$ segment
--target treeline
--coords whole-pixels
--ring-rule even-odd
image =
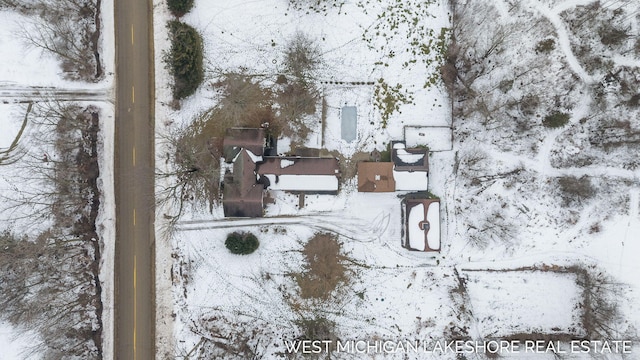
[[[165,54],[164,59],[168,66],[169,71],[173,78],[173,99],[178,100],[183,99],[193,94],[197,89],[204,79],[203,58],[203,41],[201,36],[196,29],[178,20],[181,17],[191,10],[193,6],[193,0],[167,0],[167,4],[169,9],[177,19],[168,22],[167,26],[169,30],[169,34],[171,45],[169,52]]]
[[[100,204],[98,184],[99,170],[97,155],[99,123],[99,110],[91,106],[49,104],[38,108],[39,117],[35,121],[40,143],[48,153],[27,158],[24,173],[15,180],[24,182],[7,201],[8,207],[4,209],[24,216],[35,223],[48,224],[34,237],[7,231],[0,234],[0,304],[0,316],[22,330],[39,332],[41,342],[33,344],[33,351],[49,359],[102,359],[102,289],[99,277],[102,248],[96,229],[96,221]]]

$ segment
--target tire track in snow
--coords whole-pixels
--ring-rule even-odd
[[[568,35],[568,31],[559,15],[559,12],[550,9],[538,1],[531,1],[530,4],[531,8],[537,11],[544,17],[548,19],[555,28],[559,45],[565,56],[567,62],[572,71],[586,84],[592,84],[598,81],[591,76],[590,76],[582,66],[579,61],[575,56],[571,48],[571,43]],[[563,6],[558,9],[564,10]]]
[[[562,12],[567,10],[572,9],[578,6],[584,6],[592,4],[600,0],[569,0],[564,2],[563,2],[553,7],[551,10],[553,13],[558,14]]]
[[[356,241],[365,242],[380,240],[383,234],[387,231],[390,220],[390,216],[387,212],[382,212],[371,221],[355,217],[344,216],[327,214],[328,215],[306,215],[294,217],[284,217],[237,219],[208,220],[185,221],[177,223],[177,229],[181,231],[188,231],[214,229],[236,228],[241,227],[287,225],[293,225],[306,226],[321,231],[327,231]]]
[[[545,137],[536,158],[538,165],[537,169],[541,174],[548,175],[554,173],[557,169],[552,166],[550,157],[554,142],[556,141],[558,136],[564,132],[566,128],[561,128],[557,129],[553,129],[549,135]],[[575,124],[582,118],[589,115],[589,108],[592,100],[590,94],[586,93],[582,95],[582,96],[571,116],[570,120],[570,124]]]
[[[30,103],[46,101],[98,101],[102,102],[104,101],[113,102],[112,89],[77,89],[69,88],[69,89],[50,87],[30,86],[21,86],[0,85],[0,101],[7,103]]]

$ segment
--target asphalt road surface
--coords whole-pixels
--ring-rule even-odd
[[[154,99],[152,5],[149,0],[115,0],[116,83],[115,168],[116,214],[115,275],[115,330],[114,347],[115,359],[129,359],[150,360],[155,356],[154,242],[154,144],[154,128],[153,105]]]

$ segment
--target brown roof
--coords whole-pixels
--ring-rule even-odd
[[[429,252],[439,252],[441,248],[434,249],[429,247],[427,235],[431,226],[424,228],[423,222],[429,225],[427,219],[428,219],[427,215],[430,204],[440,202],[440,200],[438,199],[410,198],[406,198],[405,201],[406,208],[405,217],[405,232],[407,239],[405,247],[412,249],[409,244],[409,226],[421,226],[424,230],[424,249],[413,249],[414,250]],[[424,207],[424,214],[420,223],[421,224],[409,224],[409,215],[411,208],[423,203]],[[433,224],[433,226],[441,226],[438,224]]]
[[[259,197],[245,198],[225,198],[223,201],[223,208],[225,217],[248,217],[252,218],[259,217],[263,217],[263,213],[262,190],[260,190]]]
[[[294,157],[264,157],[262,162],[256,165],[256,173],[261,175],[265,174],[284,175],[333,175],[338,176],[340,173],[338,161],[336,158],[295,157]]]
[[[393,168],[394,164],[390,162],[359,162],[357,170],[358,184],[358,192],[395,192],[395,181],[393,177]]]
[[[223,141],[223,153],[226,161],[231,162],[240,151],[243,148],[248,150],[258,156],[263,155],[266,135],[265,130],[261,128],[228,128]]]
[[[256,182],[255,168],[255,164],[245,149],[244,149],[234,163],[234,167],[233,174],[226,174],[224,180],[223,207],[225,217],[263,217],[263,194],[264,186]]]

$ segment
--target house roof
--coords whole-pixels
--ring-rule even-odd
[[[338,191],[339,187],[338,178],[334,175],[280,175],[266,174],[261,177],[270,189],[274,190],[295,191],[324,192],[328,192],[332,193]]]
[[[334,158],[281,157],[264,157],[262,162],[258,163],[256,169],[256,173],[264,180],[268,187],[274,190],[334,192],[338,190],[339,185],[338,178],[340,174],[338,160]]]
[[[357,167],[358,187],[358,192],[392,192],[396,190],[396,185],[393,174],[393,163],[389,162],[359,162]]]
[[[275,190],[321,192],[337,192],[339,185],[338,179],[340,175],[338,160],[334,158],[296,157],[284,157],[264,156],[272,144],[267,144],[265,130],[260,128],[232,128],[227,130],[223,143],[224,153],[226,161],[233,164],[233,171],[224,176],[223,206],[225,217],[262,217],[264,189],[268,187]]]
[[[338,160],[334,158],[300,157],[265,157],[263,162],[257,164],[256,173],[259,174],[288,175],[331,175],[336,176],[340,174]]]
[[[439,199],[405,199],[406,215],[405,221],[407,241],[405,243],[405,247],[414,250],[429,252],[439,252],[441,247],[440,244],[440,204]]]
[[[393,171],[393,175],[395,182],[395,191],[424,191],[428,190],[428,173],[425,171],[396,171],[397,165]]]
[[[262,156],[264,152],[266,133],[264,129],[260,128],[228,128],[226,131],[223,141],[223,154],[227,162],[232,162],[234,159],[242,149],[246,149],[258,156]]]
[[[400,142],[394,142],[391,153],[391,159],[395,166],[395,171],[415,171],[428,172],[429,169],[428,164],[428,149],[424,148],[406,148],[404,143]]]
[[[226,174],[224,179],[223,208],[226,217],[263,217],[263,195],[264,185],[257,182],[255,171],[255,160],[260,159],[246,149],[242,149],[238,156],[234,161],[232,174]]]
[[[225,217],[248,217],[252,218],[259,217],[263,217],[262,189],[259,193],[259,198],[255,197],[245,198],[225,198],[223,202],[223,209]]]

